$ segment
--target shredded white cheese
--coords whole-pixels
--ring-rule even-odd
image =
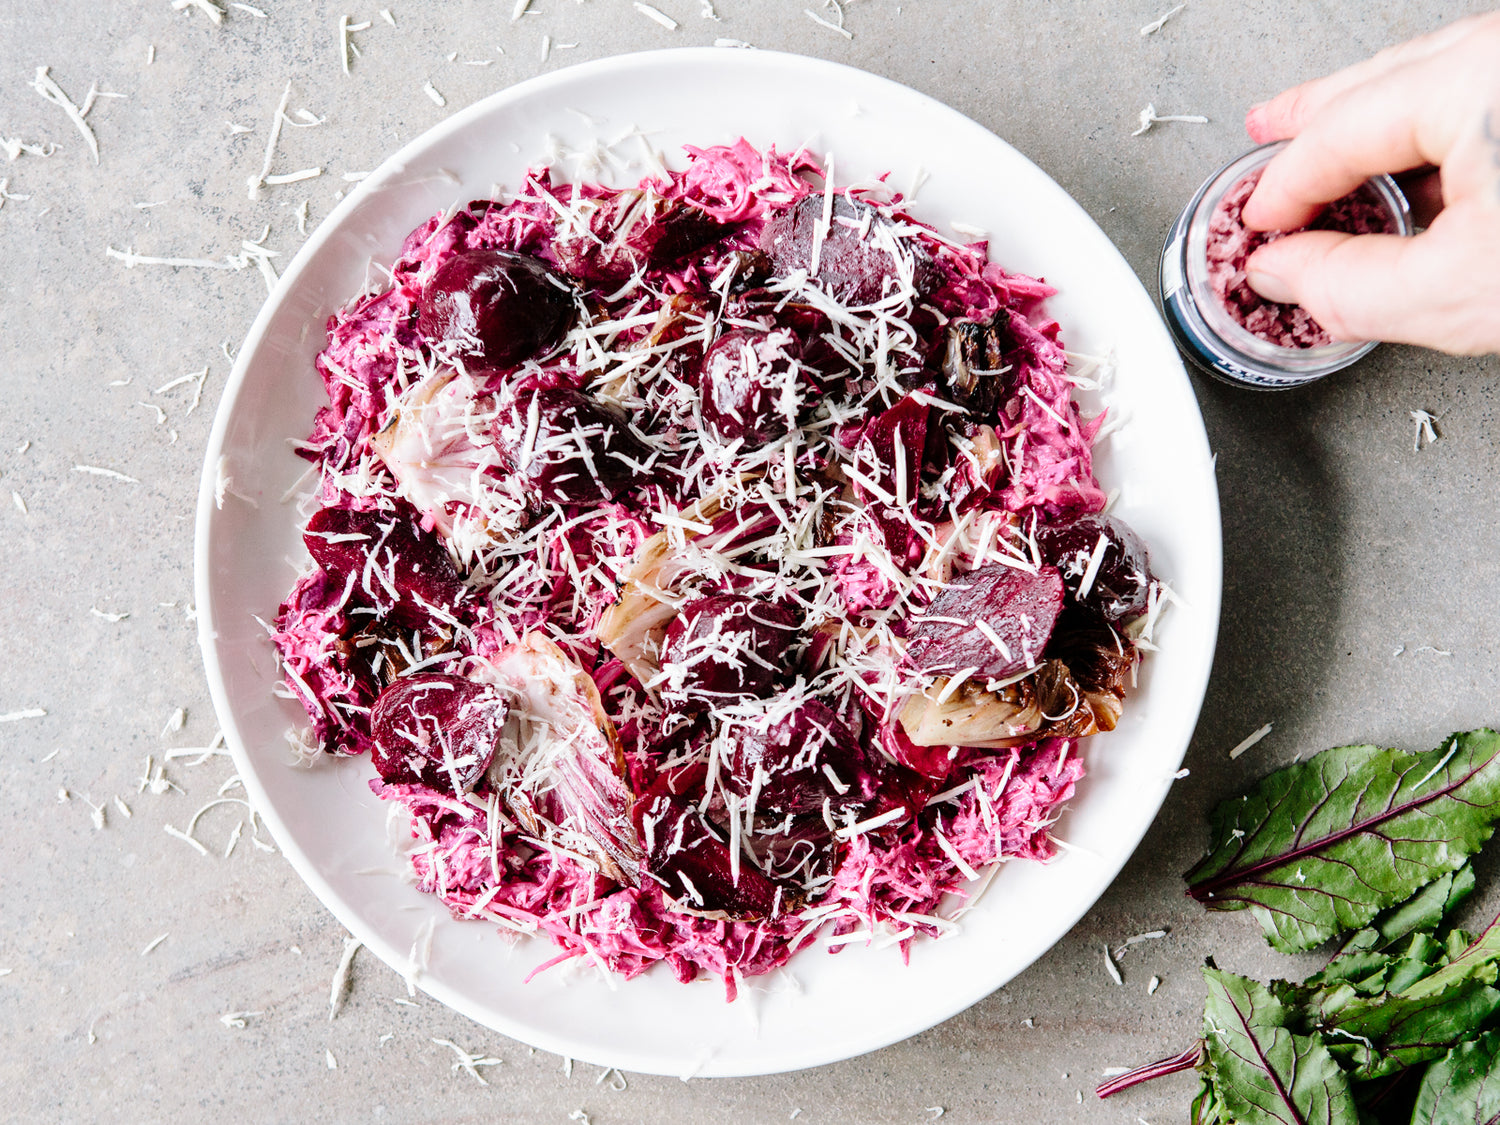
[[[429,79],[422,87],[423,91],[436,106],[441,107],[446,107],[446,99],[433,85]]]
[[[181,12],[190,9],[196,9],[203,12],[215,26],[223,25],[224,11],[210,0],[172,0],[171,6],[173,10]]]
[[[844,15],[841,5],[835,0],[825,0],[825,8],[830,7],[837,13],[838,23],[831,22],[809,9],[804,9],[804,14],[815,23],[842,36],[847,39],[852,40],[853,36],[843,25]]]
[[[1124,980],[1107,944],[1103,946],[1104,963],[1107,972],[1115,985],[1124,985]]]
[[[668,30],[675,30],[679,27],[678,22],[655,7],[640,0],[634,0],[633,6],[636,11],[657,23]]]
[[[331,981],[328,1018],[331,1022],[337,1016],[343,1005],[347,991],[349,973],[356,954],[362,946],[362,941],[353,937],[345,937],[343,951]]]
[[[83,136],[93,156],[95,165],[99,164],[99,152],[97,139],[91,127],[85,119],[84,113],[61,89],[49,74],[50,66],[39,66],[31,86],[42,97],[61,108]]]
[[[1272,732],[1273,724],[1267,723],[1252,733],[1231,749],[1228,756],[1232,760],[1236,759],[1263,739]]]
[[[1422,449],[1424,440],[1429,445],[1437,441],[1440,435],[1434,428],[1436,417],[1425,410],[1412,410],[1410,415],[1415,425],[1414,452],[1418,452]]]
[[[292,82],[288,80],[273,113],[263,160],[259,173],[248,180],[250,201],[257,201],[260,197],[260,189],[270,172],[283,123],[286,119],[285,112],[289,99]]]
[[[1140,36],[1146,37],[1160,31],[1170,18],[1185,9],[1185,3],[1179,3],[1156,19],[1148,23],[1140,28]]]
[[[497,1057],[479,1055],[462,1048],[452,1040],[434,1037],[431,1041],[435,1044],[451,1048],[457,1059],[451,1066],[451,1071],[456,1074],[460,1069],[469,1074],[482,1086],[489,1086],[488,1082],[479,1072],[478,1067],[501,1065],[503,1061]]]
[[[1139,136],[1149,131],[1154,124],[1170,122],[1201,124],[1208,124],[1208,117],[1200,115],[1158,115],[1153,104],[1148,104],[1141,112],[1139,116],[1140,127],[1132,132],[1131,136]]]

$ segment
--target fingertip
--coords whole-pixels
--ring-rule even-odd
[[[1311,210],[1287,198],[1284,193],[1279,191],[1274,181],[1268,185],[1264,176],[1242,209],[1241,220],[1245,227],[1256,232],[1287,231],[1295,230],[1305,225],[1314,216]]]
[[[1277,138],[1273,136],[1266,110],[1269,103],[1265,102],[1260,102],[1253,105],[1247,110],[1245,118],[1245,129],[1250,138],[1258,144],[1269,143]]]

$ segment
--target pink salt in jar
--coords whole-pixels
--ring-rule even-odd
[[[1170,231],[1161,256],[1159,280],[1163,311],[1180,348],[1198,367],[1227,382],[1259,389],[1285,389],[1314,381],[1354,363],[1376,347],[1376,342],[1335,341],[1302,307],[1268,302],[1250,289],[1245,278],[1244,262],[1256,248],[1283,235],[1249,231],[1239,216],[1266,165],[1285,141],[1257,148],[1223,167],[1201,187]],[[1406,236],[1413,232],[1409,206],[1398,186],[1388,175],[1373,178],[1327,208],[1307,229],[1338,230],[1353,234],[1390,233]]]

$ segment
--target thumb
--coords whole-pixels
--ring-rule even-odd
[[[1246,262],[1247,283],[1262,297],[1278,303],[1302,305],[1335,339],[1347,341],[1381,340],[1423,343],[1425,311],[1420,306],[1428,286],[1418,276],[1421,238],[1404,238],[1393,235],[1353,235],[1329,231],[1310,231],[1282,237],[1258,249]]]

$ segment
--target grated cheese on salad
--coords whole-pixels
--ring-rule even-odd
[[[535,168],[516,192],[441,212],[409,235],[382,288],[359,295],[333,317],[317,367],[329,397],[299,451],[317,470],[303,538],[313,559],[271,626],[288,694],[308,712],[310,748],[373,759],[373,791],[409,819],[408,862],[421,890],[517,939],[543,934],[560,948],[536,973],[570,960],[628,978],[662,963],[682,981],[716,974],[732,999],[742,979],[773,971],[806,946],[897,945],[950,933],[1005,859],[1050,860],[1061,843],[1048,833],[1085,771],[1077,740],[1114,727],[1165,593],[1137,536],[1104,510],[1090,449],[1106,418],[1084,419],[1044,283],[990,263],[984,241],[956,241],[921,223],[883,178],[847,188],[807,152],[762,152],[745,143],[686,151],[687,165],[621,191]],[[407,986],[425,965],[431,928],[413,944]]]

